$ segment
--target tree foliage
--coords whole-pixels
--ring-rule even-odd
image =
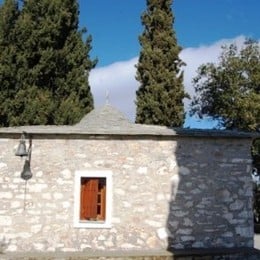
[[[17,41],[15,31],[15,27],[19,14],[18,3],[14,0],[6,0],[4,4],[0,8],[0,125],[8,126],[8,114],[10,109],[12,109],[10,101],[14,99],[15,95],[15,90],[17,70],[16,58],[17,56],[17,48],[16,43]]]
[[[89,72],[95,65],[97,61],[90,60],[89,53],[91,49],[91,36],[88,36],[85,43],[82,39],[83,34],[86,30],[78,30],[78,20],[79,12],[77,0],[44,0],[40,1],[30,0],[24,0],[21,11],[17,10],[18,14],[15,18],[14,24],[12,28],[15,41],[2,34],[3,39],[14,45],[15,55],[11,61],[13,68],[9,70],[12,75],[12,80],[6,80],[8,85],[3,89],[2,71],[0,71],[0,89],[1,93],[7,91],[6,98],[6,102],[0,104],[1,116],[1,124],[5,126],[10,125],[39,124],[73,124],[80,120],[84,114],[93,109],[93,99],[88,81],[88,76]],[[17,1],[10,0],[6,0],[1,7],[2,12],[10,9],[10,2],[17,7]],[[5,20],[2,25],[7,26]],[[5,64],[1,62],[4,68],[6,68]],[[0,59],[2,60],[2,53]]]
[[[180,69],[184,64],[179,57],[181,49],[177,42],[175,32],[173,28],[174,16],[171,8],[172,0],[147,0],[147,9],[143,14],[141,18],[144,29],[143,33],[140,35],[139,40],[141,47],[137,69],[136,79],[140,82],[140,86],[136,93],[136,104],[137,108],[136,115],[136,122],[139,123],[172,126],[182,126],[184,119],[184,112],[183,99],[185,95],[183,83],[183,74]]]
[[[198,74],[193,80],[196,94],[192,104],[191,114],[198,113],[202,115],[207,115],[219,120],[220,125],[228,129],[236,129],[253,131],[258,129],[260,125],[260,46],[258,42],[248,38],[244,43],[243,47],[239,49],[234,43],[228,46],[223,46],[221,55],[220,55],[218,64],[209,63],[201,65],[198,70]]]

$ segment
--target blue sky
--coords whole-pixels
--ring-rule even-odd
[[[89,80],[94,98],[95,107],[101,106],[106,103],[106,93],[109,93],[109,103],[122,111],[131,121],[134,121],[135,113],[135,92],[138,87],[138,83],[135,79],[135,65],[137,62],[140,49],[138,38],[143,29],[140,18],[141,14],[146,8],[146,0],[79,0],[80,12],[80,28],[86,27],[93,38],[91,56],[93,58],[97,57],[99,61],[96,68],[91,71]],[[251,37],[260,41],[260,0],[174,0],[172,8],[175,18],[174,27],[179,45],[183,47],[180,57],[187,65],[184,69],[184,83],[185,89],[191,96],[195,93],[191,82],[196,73],[198,66],[207,62],[216,62],[220,53],[222,45],[229,44],[234,42],[241,46],[246,37]],[[191,118],[187,117],[184,127],[201,128],[211,128],[217,124],[209,119],[201,120],[195,117]],[[189,101],[184,99],[185,111],[189,111]]]
[[[146,0],[108,0],[110,1],[79,0],[80,8],[80,26],[86,26],[93,39],[91,57],[98,57],[99,61],[98,66],[90,73],[90,82],[95,102],[96,107],[105,104],[106,92],[109,92],[109,102],[114,106],[121,110],[131,121],[134,121],[135,113],[135,92],[138,87],[138,83],[135,79],[135,69],[134,65],[137,63],[140,47],[138,40],[138,35],[142,32],[143,28],[141,24],[140,16],[146,7]],[[179,45],[184,47],[180,55],[187,65],[184,69],[184,81],[185,89],[191,96],[195,93],[191,82],[199,65],[209,62],[217,62],[221,49],[222,45],[229,44],[234,42],[241,46],[246,37],[250,37],[260,40],[260,0],[175,0],[172,7],[175,18],[174,27]],[[209,119],[201,119],[187,116],[184,126],[194,128],[211,128],[216,127],[216,122]],[[189,101],[184,99],[185,111],[189,111]]]
[[[197,47],[201,45],[209,45],[221,39],[231,39],[241,35],[249,36],[259,38],[260,34],[260,30],[259,26],[260,22],[260,0],[175,0],[172,7],[175,17],[174,29],[175,29],[179,44],[184,48],[191,47]],[[98,56],[99,60],[98,66],[104,66],[112,63],[118,61],[130,59],[138,55],[140,48],[138,41],[138,36],[142,31],[140,16],[146,7],[146,0],[95,0],[79,0],[80,10],[80,26],[86,26],[89,32],[93,37],[93,47],[92,56]]]

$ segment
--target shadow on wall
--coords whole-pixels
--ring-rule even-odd
[[[172,194],[169,204],[169,213],[167,222],[168,236],[168,251],[174,251],[175,249],[196,248],[210,248],[253,247],[253,239],[252,222],[253,218],[251,201],[252,197],[251,178],[250,173],[246,174],[249,166],[245,163],[240,163],[232,164],[233,161],[241,162],[233,156],[237,153],[238,142],[231,139],[223,139],[179,138],[175,154],[178,165],[178,172],[176,177],[172,179]],[[248,150],[248,155],[243,153],[243,156],[251,156]],[[242,142],[239,146],[247,145]]]

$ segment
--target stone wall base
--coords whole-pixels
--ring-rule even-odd
[[[260,250],[253,248],[210,248],[206,249],[205,248],[201,249],[194,249],[176,250],[173,252],[163,251],[165,250],[133,251],[129,250],[125,251],[95,251],[71,253],[67,252],[43,253],[38,252],[36,253],[31,252],[29,253],[18,253],[20,252],[13,253],[1,254],[0,257],[1,260],[67,260],[105,260],[103,259],[112,260],[126,260],[124,259],[132,260],[171,260],[169,259],[178,260],[194,260],[198,259],[211,260],[227,259],[240,260],[255,260],[260,259]]]

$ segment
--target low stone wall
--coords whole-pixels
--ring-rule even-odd
[[[14,153],[18,143],[18,135],[5,134],[0,137],[0,181],[1,185],[0,196],[0,251],[58,251],[125,250],[136,250],[223,247],[253,247],[252,183],[250,174],[251,166],[250,148],[251,142],[250,138],[195,136],[148,137],[106,136],[100,137],[88,135],[84,136],[54,135],[34,134],[32,141],[32,154],[31,169],[34,176],[27,183],[19,177],[24,163],[19,157],[15,157]],[[112,228],[100,229],[75,228],[73,224],[74,204],[74,175],[77,170],[110,170],[112,174]]]

